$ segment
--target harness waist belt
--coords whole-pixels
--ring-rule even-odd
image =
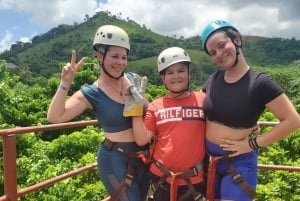
[[[115,147],[117,143],[118,142],[113,142],[109,140],[106,138],[102,144],[102,145],[108,149],[109,150],[113,150]]]
[[[102,145],[103,145],[108,149],[113,150],[111,149],[115,149],[115,147],[119,147],[121,148],[120,144],[125,143],[136,143],[134,142],[114,142],[106,138],[105,139],[102,143]],[[139,150],[148,150],[149,148],[149,144],[147,144],[143,146],[139,146],[137,145],[139,148]]]
[[[140,155],[145,154],[144,151],[147,151],[149,147],[149,145],[141,146],[139,148],[140,151],[131,151],[127,150],[121,146],[121,143],[124,143],[122,142],[114,142],[106,138],[105,139],[102,144],[105,148],[111,151],[112,150],[114,150],[124,154],[128,156],[129,157],[140,157]]]
[[[120,146],[120,143],[116,142],[113,142],[106,138],[102,144],[105,148],[111,151],[112,150],[114,150],[120,152],[128,157],[128,163],[127,172],[120,185],[119,186],[111,196],[111,197],[106,200],[112,201],[116,201],[120,200],[121,197],[124,192],[125,192],[126,188],[130,187],[134,178],[135,174],[135,171],[133,167],[132,166],[132,161],[138,156],[140,152],[137,152],[129,151],[125,149]],[[146,150],[146,145],[145,148]],[[145,147],[140,147],[143,148]]]
[[[204,198],[202,194],[196,191],[192,183],[190,178],[193,177],[197,176],[199,171],[203,170],[203,163],[202,161],[197,164],[193,167],[187,170],[179,172],[173,172],[171,171],[158,161],[155,161],[155,165],[160,169],[163,174],[163,175],[159,181],[155,184],[154,183],[153,189],[154,191],[160,187],[165,188],[161,185],[166,181],[168,177],[171,178],[170,185],[170,201],[177,201],[178,183],[176,182],[177,178],[179,178],[184,179],[189,189],[188,191],[179,198],[179,200],[184,200],[189,194],[193,194],[192,195],[195,200],[199,200]]]
[[[207,187],[206,196],[209,200],[214,200],[214,189],[216,173],[216,166],[219,160],[227,160],[229,164],[229,168],[222,174],[219,176],[224,176],[229,174],[231,175],[234,182],[240,185],[243,190],[248,194],[250,198],[254,199],[256,196],[256,192],[248,183],[239,172],[237,172],[232,161],[233,159],[229,157],[229,154],[224,154],[226,155],[216,157],[210,156],[210,159],[208,171]]]

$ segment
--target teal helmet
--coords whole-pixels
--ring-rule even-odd
[[[212,22],[207,25],[206,26],[203,31],[201,35],[201,39],[202,47],[208,55],[208,52],[206,48],[206,43],[208,39],[212,34],[218,30],[226,28],[231,28],[238,32],[238,30],[233,26],[229,23],[225,21],[221,20],[217,20]]]

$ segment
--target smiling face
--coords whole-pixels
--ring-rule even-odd
[[[189,80],[189,71],[188,64],[185,62],[180,62],[170,66],[165,70],[163,74],[161,74],[161,79],[167,88],[168,89],[172,92],[182,92],[182,91],[187,89],[188,84]]]
[[[103,58],[103,54],[99,53],[98,54],[98,58],[100,62],[105,68],[108,73],[112,76],[117,78],[118,77],[124,72],[127,66],[127,50],[123,47],[115,46],[111,46],[107,49],[109,50],[106,52],[105,58]]]
[[[219,66],[224,68],[228,68],[232,67],[235,62],[236,56],[236,49],[235,45],[232,41],[226,34],[224,31],[217,31],[211,35],[207,41],[206,46],[207,49],[214,63]]]

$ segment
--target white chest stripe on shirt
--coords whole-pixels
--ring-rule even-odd
[[[157,119],[157,125],[168,122],[182,121],[185,120],[202,120],[205,118],[204,115],[202,108],[194,106],[195,107],[189,107],[191,106],[187,107],[174,107],[163,109],[158,110],[155,114]]]

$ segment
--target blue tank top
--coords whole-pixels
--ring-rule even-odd
[[[125,130],[132,128],[132,118],[130,117],[124,117],[123,114],[124,104],[119,103],[115,101],[105,94],[101,89],[94,85],[89,85],[82,88],[81,91],[85,97],[91,104],[93,107],[93,111],[96,117],[104,131],[105,132],[113,133]]]

